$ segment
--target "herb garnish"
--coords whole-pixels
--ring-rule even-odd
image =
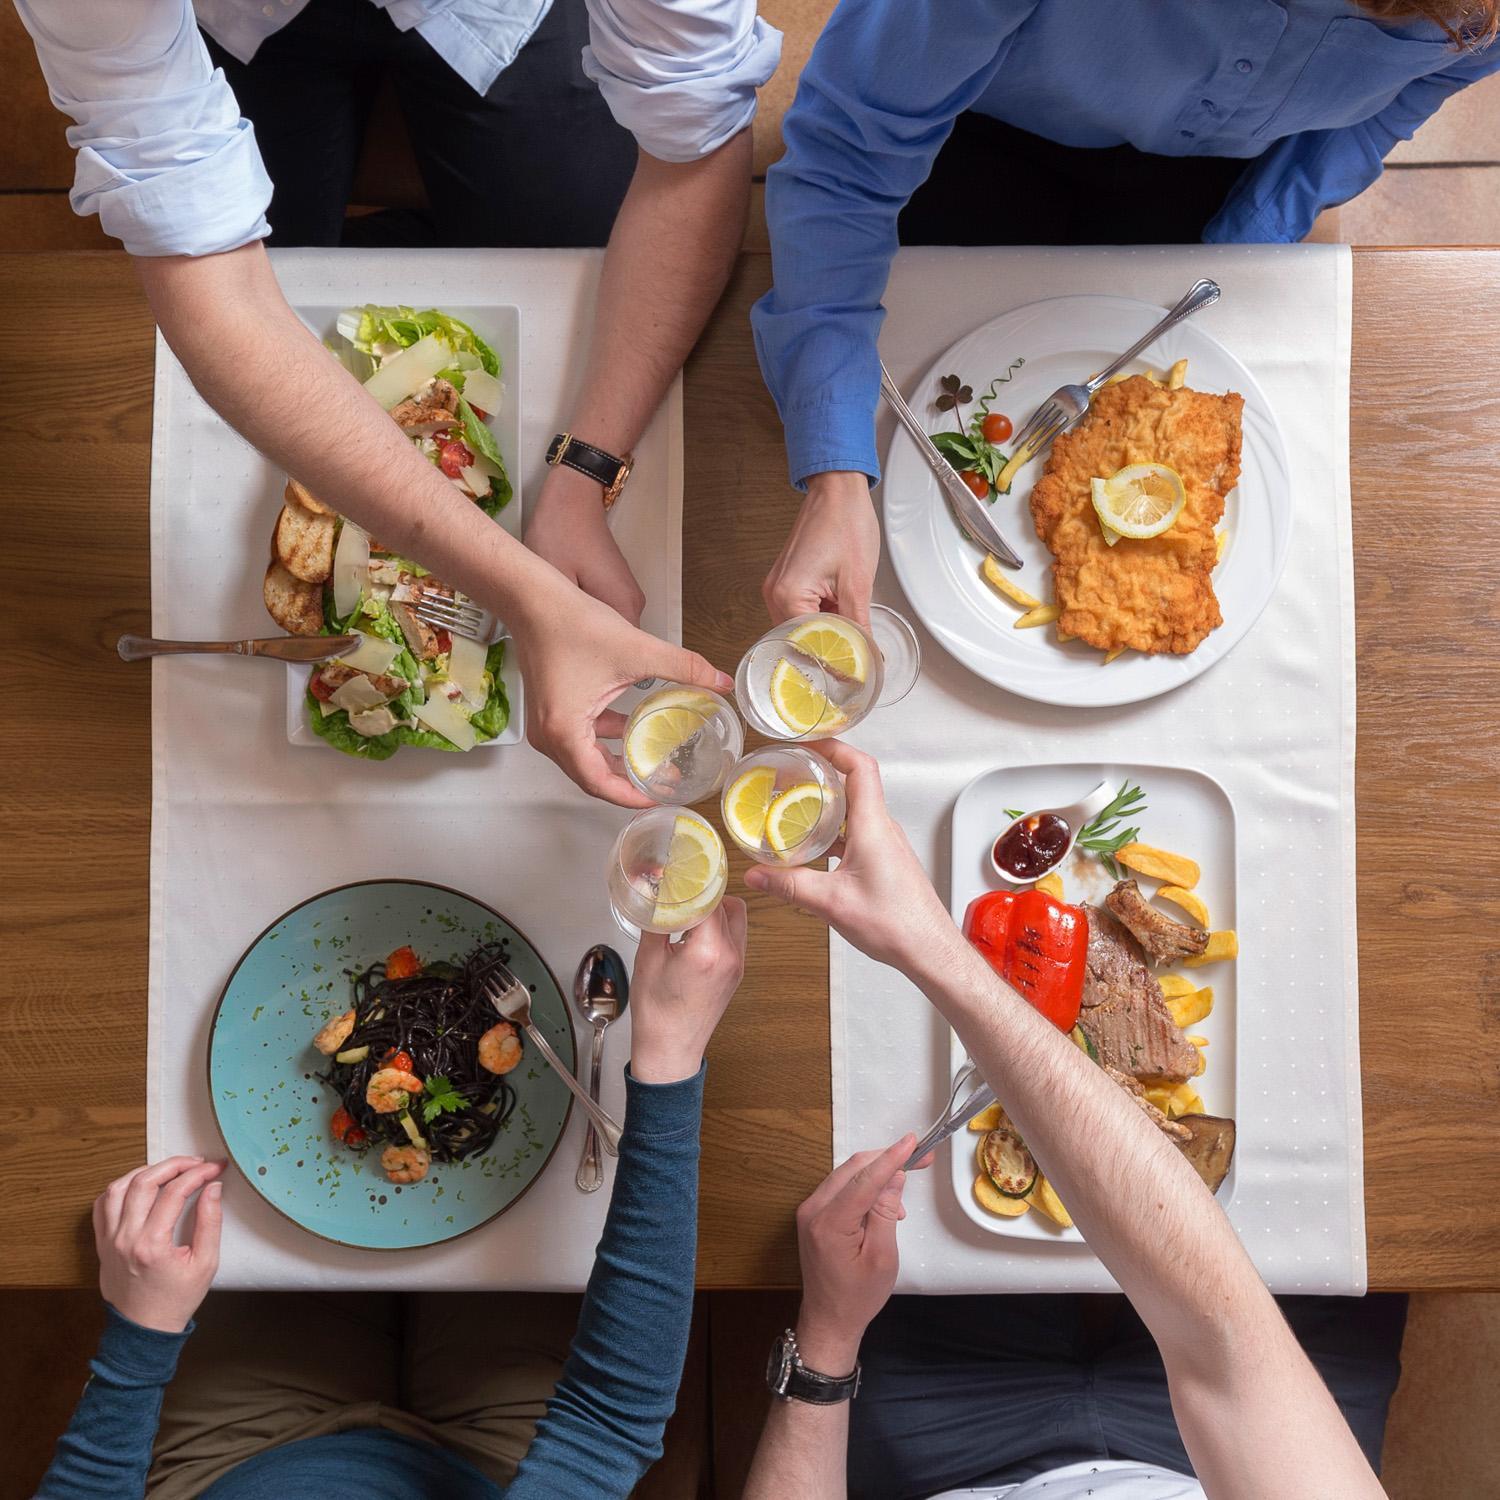
[[[1139,838],[1139,826],[1120,827],[1121,823],[1146,811],[1145,794],[1139,786],[1132,786],[1127,779],[1111,802],[1078,834],[1077,845],[1098,857],[1112,877],[1117,880],[1122,878],[1114,857],[1123,847]]]
[[[458,1112],[465,1108],[467,1101],[456,1090],[450,1079],[440,1074],[427,1078],[424,1088],[426,1096],[422,1103],[423,1122],[431,1124],[443,1112]]]
[[[993,491],[997,486],[997,479],[1007,462],[1006,454],[984,438],[983,425],[1001,385],[1009,382],[1016,371],[1025,364],[1024,358],[1018,358],[1010,364],[1005,374],[994,378],[969,419],[966,429],[957,409],[973,401],[973,389],[955,374],[943,376],[939,382],[940,392],[933,402],[938,411],[954,411],[957,430],[932,433],[932,441],[952,467],[961,473],[971,471],[982,474]]]

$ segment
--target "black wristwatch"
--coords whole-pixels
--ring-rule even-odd
[[[803,1365],[793,1331],[789,1329],[778,1336],[773,1345],[767,1369],[767,1385],[773,1394],[782,1399],[793,1399],[815,1405],[830,1405],[854,1399],[860,1383],[860,1367],[858,1363],[850,1374],[838,1378],[814,1371]]]
[[[575,438],[570,432],[556,434],[547,451],[546,462],[551,467],[563,464],[599,482],[604,488],[603,503],[606,510],[610,509],[620,496],[633,468],[633,454],[620,458]]]

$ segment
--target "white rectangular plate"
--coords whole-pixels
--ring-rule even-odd
[[[1195,891],[1206,903],[1213,928],[1237,927],[1237,846],[1235,808],[1217,780],[1198,770],[1129,763],[1090,763],[997,768],[980,774],[960,793],[953,807],[951,838],[951,912],[959,924],[973,898],[1000,885],[987,862],[994,840],[1010,821],[1005,808],[1029,811],[1069,805],[1104,779],[1116,788],[1126,779],[1144,789],[1146,810],[1138,819],[1141,841],[1194,859],[1202,873]],[[1234,1117],[1237,1094],[1238,960],[1182,971],[1214,991],[1214,1011],[1192,1031],[1209,1039],[1206,1072],[1193,1082],[1210,1113]],[[965,1129],[951,1138],[950,1169],[954,1193],[967,1216],[984,1230],[1004,1236],[1057,1243],[1083,1243],[1077,1229],[1062,1230],[1035,1209],[1011,1220],[990,1214],[973,1198],[976,1136]],[[1114,883],[1098,859],[1075,850],[1062,869],[1065,897],[1069,902],[1100,901]],[[950,1039],[953,1072],[967,1059],[956,1034]],[[1226,1210],[1234,1194],[1234,1170],[1217,1195]],[[1148,900],[1161,882],[1137,875]]]
[[[519,540],[523,530],[520,453],[520,367],[521,329],[519,309],[515,305],[474,303],[459,306],[444,302],[440,310],[469,324],[498,353],[504,395],[500,412],[490,414],[487,423],[496,438],[514,492],[511,500],[495,517],[500,525]],[[313,667],[289,664],[286,676],[287,738],[293,745],[330,749],[308,724],[305,697]],[[520,742],[524,737],[523,687],[514,652],[509,643],[501,675],[511,710],[506,728],[494,739],[478,743],[476,750]],[[348,304],[296,304],[293,308],[320,341],[332,336],[338,315]],[[408,295],[398,287],[371,285],[360,301],[388,305],[411,301]],[[401,756],[422,753],[424,747],[402,746]]]

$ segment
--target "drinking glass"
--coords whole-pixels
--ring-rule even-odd
[[[721,904],[727,881],[728,859],[718,834],[698,813],[659,806],[642,812],[628,822],[614,843],[607,872],[608,893],[614,918],[627,935],[637,940],[643,932],[669,934],[685,932],[705,920]]]
[[[659,803],[673,806],[691,804],[717,792],[743,749],[743,727],[732,705],[719,694],[700,688],[666,682],[646,694],[630,714],[621,748],[627,777],[636,788]]]
[[[871,627],[867,630],[848,618],[824,612],[792,618],[768,631],[742,658],[736,675],[735,696],[746,721],[768,738],[793,741],[837,735],[858,725],[878,706],[887,707],[906,697],[920,672],[920,648],[913,627],[896,611],[879,605],[871,607]]]
[[[733,841],[759,862],[800,866],[822,857],[839,836],[845,816],[845,795],[841,777],[825,758],[802,745],[781,745],[756,750],[736,763],[720,802],[724,826]]]

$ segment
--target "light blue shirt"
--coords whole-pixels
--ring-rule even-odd
[[[787,154],[769,171],[767,196],[775,285],[751,313],[762,370],[784,420],[793,483],[827,470],[853,470],[878,478],[873,421],[880,380],[876,344],[898,213],[928,172],[958,115],[972,109],[1065,145],[1100,148],[1126,143],[1150,154],[1246,158],[1248,167],[1203,235],[1209,242],[1290,242],[1302,239],[1321,210],[1355,196],[1380,174],[1385,154],[1463,86],[1500,68],[1500,46],[1459,53],[1434,24],[1378,25],[1344,0],[945,0],[842,0],[815,48],[783,126]],[[976,197],[999,200],[1016,227],[1024,232],[1027,204],[1006,199],[1006,163],[999,159],[973,183]],[[1101,216],[1097,240],[1109,243],[1109,220]]]
[[[32,35],[54,104],[76,122],[66,134],[78,154],[71,200],[76,213],[99,215],[102,227],[134,255],[200,255],[226,251],[271,233],[265,215],[272,189],[253,135],[221,70],[213,69],[197,22],[232,54],[248,62],[265,39],[296,16],[308,0],[199,0],[196,22],[192,0],[15,0],[20,19]],[[583,63],[619,123],[654,157],[675,162],[694,160],[715,150],[748,125],[756,108],[756,90],[772,75],[779,59],[780,34],[757,17],[755,0],[587,0],[591,32]],[[531,35],[551,0],[374,0],[400,30],[415,28],[456,70],[455,86],[485,91]]]

